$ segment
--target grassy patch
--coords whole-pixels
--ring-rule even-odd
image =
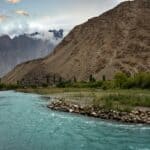
[[[132,110],[135,107],[150,107],[150,95],[148,94],[135,94],[128,92],[130,93],[117,93],[105,94],[100,96],[96,96],[96,94],[93,100],[93,105],[94,107],[99,109],[100,108],[111,109],[115,110],[128,111]]]
[[[86,88],[56,88],[52,87],[54,88],[38,88],[34,89],[30,88],[26,89],[18,89],[17,91],[23,92],[34,93],[45,95],[51,95],[53,94],[63,98],[68,101],[74,101],[80,104],[93,105],[93,107],[97,108],[98,109],[102,108],[106,109],[110,109],[124,111],[131,111],[133,108],[138,107],[150,107],[150,90],[143,90],[139,89],[125,90],[116,89],[112,90],[106,90]]]
[[[48,87],[46,88],[31,88],[21,89],[17,89],[18,92],[33,93],[41,94],[44,95],[53,94],[62,93],[73,92],[77,93],[76,92],[79,94],[82,92],[88,92],[97,91],[96,89],[82,88],[58,88],[52,87]]]
[[[113,94],[106,96],[102,97],[102,100],[112,101],[113,102],[117,102],[123,105],[137,106],[150,107],[150,96],[148,95],[136,95],[130,94],[126,95],[120,94]]]

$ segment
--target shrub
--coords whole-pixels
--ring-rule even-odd
[[[46,87],[44,88],[48,87],[48,84],[47,83],[43,83],[42,86],[42,87]]]
[[[101,88],[104,90],[110,89],[114,89],[115,85],[114,86],[114,81],[113,80],[111,81],[104,81],[102,84]]]
[[[140,73],[136,74],[134,78],[135,86],[135,87],[146,88],[150,88],[150,73]]]
[[[115,86],[119,88],[124,88],[124,86],[126,83],[128,78],[127,75],[121,72],[117,72],[119,73],[116,73],[115,77],[114,75]]]
[[[0,88],[1,90],[5,88],[6,86],[4,84],[0,84]]]
[[[150,73],[138,73],[136,74],[132,77],[128,77],[128,78],[124,85],[124,88],[129,88],[127,89],[134,88],[149,89],[150,89]]]

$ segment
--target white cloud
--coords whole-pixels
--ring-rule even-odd
[[[29,13],[23,10],[18,10],[14,12],[19,15],[21,15],[16,17],[16,15],[11,14],[9,19],[6,19],[6,21],[0,21],[0,35],[3,34],[8,34],[11,36],[17,35],[19,34],[37,32],[46,31],[50,29],[58,29],[62,28],[68,31],[74,27],[74,26],[82,23],[88,20],[89,18],[97,16],[106,11],[114,7],[120,2],[124,1],[126,0],[81,0],[76,0],[76,1],[73,6],[70,0],[70,1],[69,5],[68,2],[65,7],[61,9],[57,9],[57,8],[53,11],[46,11],[46,14],[42,13],[37,15],[34,9],[34,11],[30,9],[30,17],[21,17],[24,16],[29,16]],[[14,2],[21,1],[19,0],[8,0]],[[5,20],[1,16],[0,20]],[[66,10],[65,8],[66,6],[67,8]]]
[[[56,17],[44,16],[40,18],[27,18],[19,20],[16,20],[12,18],[4,22],[0,23],[1,24],[0,31],[0,35],[5,34],[7,34],[13,37],[17,35],[26,33],[41,32],[45,32],[49,30],[50,29],[58,29],[62,28],[67,32],[63,34],[67,34],[72,27],[78,22],[74,21],[73,23],[71,16],[58,16]],[[71,25],[70,23],[71,21]]]
[[[21,15],[25,16],[29,16],[29,13],[27,11],[21,10],[16,10],[15,13]]]
[[[22,0],[7,0],[7,2],[14,4],[18,3]]]

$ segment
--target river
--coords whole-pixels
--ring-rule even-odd
[[[66,113],[52,111],[46,107],[49,102],[43,98],[39,95],[33,94],[28,94],[11,91],[4,91],[0,93],[0,150],[150,150],[150,126],[142,125],[135,125],[124,124],[108,121],[86,117],[83,116]]]

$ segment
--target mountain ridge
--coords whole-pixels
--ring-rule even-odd
[[[127,1],[120,4],[116,7],[108,11],[97,17],[95,17],[82,24],[75,27],[62,41],[55,49],[51,54],[47,56],[43,59],[36,62],[30,62],[30,66],[27,64],[23,64],[17,67],[3,78],[4,83],[16,83],[18,79],[21,81],[23,80],[25,84],[43,84],[47,75],[59,74],[62,78],[67,79],[73,79],[74,77],[78,80],[87,80],[91,74],[97,79],[101,79],[105,75],[107,79],[111,79],[117,71],[122,71],[130,75],[132,75],[140,71],[150,71],[150,26],[149,28],[150,20],[150,4],[148,0],[136,0],[134,1]],[[24,74],[20,76],[19,72],[23,66],[27,70]]]
[[[40,33],[23,34],[13,37],[8,36],[10,35],[4,35],[0,36],[0,76],[2,76],[4,75],[11,70],[18,64],[31,60],[44,57],[50,53],[58,43],[62,40],[63,36],[63,33],[61,37],[57,37],[57,35],[58,33],[59,35],[59,29],[57,32],[57,30],[55,31],[57,34],[50,33],[47,32],[47,36],[48,37],[44,38],[45,37],[44,33]]]

